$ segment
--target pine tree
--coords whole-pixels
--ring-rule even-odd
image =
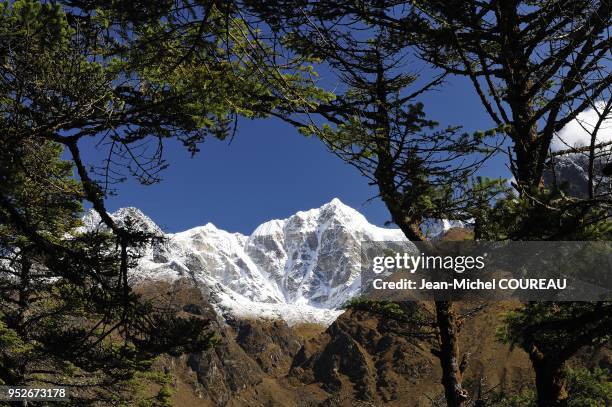
[[[312,85],[307,68],[290,70],[292,66],[302,67],[301,60],[280,65],[272,62],[281,59],[238,12],[231,2],[179,2],[153,1],[141,10],[120,2],[107,3],[72,1],[49,4],[32,0],[2,3],[0,10],[0,38],[3,43],[0,70],[0,95],[1,125],[6,137],[22,140],[53,141],[63,146],[75,167],[83,188],[84,197],[100,215],[103,222],[116,236],[119,244],[127,248],[129,241],[142,242],[147,237],[129,233],[114,222],[105,209],[104,197],[113,191],[113,185],[132,175],[145,185],[160,181],[160,172],[168,166],[163,156],[163,141],[170,138],[181,141],[191,153],[197,153],[199,144],[207,137],[225,138],[233,134],[238,115],[249,118],[265,116],[280,105],[287,109],[328,97]],[[83,161],[80,148],[87,138],[106,148],[106,158],[101,165]],[[126,280],[127,258],[124,254],[121,267]]]
[[[287,42],[300,52],[319,58],[335,72],[345,86],[334,103],[321,105],[315,110],[332,124],[321,128],[318,121],[304,126],[306,132],[319,135],[339,155],[356,166],[377,185],[394,221],[411,240],[423,240],[418,226],[422,216],[457,218],[470,212],[476,219],[476,237],[494,240],[507,239],[531,240],[600,239],[609,232],[609,195],[594,195],[594,159],[606,145],[596,135],[610,113],[610,103],[599,103],[610,99],[611,77],[605,60],[610,50],[610,4],[606,1],[553,2],[475,2],[451,1],[346,3],[320,2],[314,5],[293,2],[255,3],[260,12],[288,34]],[[396,113],[424,88],[407,93],[406,88],[413,80],[401,60],[418,56],[443,75],[462,75],[469,78],[494,125],[485,135],[502,137],[507,134],[512,142],[513,154],[507,155],[520,196],[511,195],[489,208],[491,197],[501,190],[489,182],[466,191],[465,172],[435,167],[447,157],[457,154],[455,133],[445,133],[440,139],[414,136],[429,126],[416,115],[409,120]],[[544,188],[541,179],[546,166],[554,168],[555,156],[582,151],[589,152],[589,200],[568,197],[558,187]],[[591,145],[580,149],[570,146],[566,151],[550,154],[550,143],[557,132],[589,107],[597,112],[599,120],[591,129]],[[537,361],[542,354],[525,345],[535,363],[540,406],[557,403],[562,362],[573,353],[567,352],[557,359],[553,351],[547,351],[546,363]],[[609,321],[602,313],[586,337],[571,341],[562,331],[572,332],[570,319],[566,328],[560,326],[558,334],[567,338],[566,350],[577,349],[577,344],[600,341]],[[462,405],[453,394],[463,394],[456,356],[445,368],[445,374],[452,376],[446,387],[448,405]],[[519,343],[533,343],[534,339],[520,339],[524,332],[516,321],[529,319],[510,319],[509,323]],[[571,304],[548,304],[548,310],[534,315],[551,315],[558,309],[572,308]],[[455,206],[449,190],[464,198],[469,207],[461,209]],[[462,139],[467,151],[479,151],[480,143]],[[447,354],[456,354],[455,344],[446,341]],[[581,305],[573,310],[589,313],[599,304],[591,304],[588,312]],[[444,323],[449,337],[453,337],[452,324]],[[536,304],[522,310],[526,312],[544,307]],[[411,139],[420,141],[415,149],[406,141]],[[440,154],[428,154],[433,143]],[[451,315],[446,307],[438,310],[441,315]],[[299,10],[286,16],[280,10]],[[549,336],[538,333],[539,341]],[[541,349],[552,347],[541,342]],[[441,78],[432,78],[434,86]],[[450,185],[446,189],[433,186]]]
[[[235,134],[237,117],[262,117],[281,104],[287,109],[327,97],[312,85],[308,68],[287,58],[284,65],[274,63],[281,59],[231,2],[152,1],[144,2],[52,1],[20,0],[0,3],[0,127],[3,133],[0,208],[3,238],[1,336],[0,378],[7,384],[49,383],[73,386],[72,402],[80,405],[97,399],[117,403],[131,395],[130,387],[144,377],[156,355],[200,351],[212,343],[206,320],[177,318],[173,309],[160,309],[132,292],[127,275],[143,248],[160,238],[130,226],[117,224],[106,211],[105,198],[117,183],[132,175],[145,184],[158,182],[166,163],[162,154],[165,139],[179,140],[194,155],[206,137],[226,138]],[[100,216],[107,232],[83,233],[75,230],[82,202],[88,202]],[[101,166],[84,161],[80,150],[86,138],[105,148],[107,158]],[[165,389],[157,401],[168,400]],[[59,160],[59,152],[68,162]]]
[[[1,141],[1,194],[3,203],[11,202],[0,210],[0,244],[2,256],[0,271],[0,340],[4,345],[0,353],[0,382],[10,385],[60,385],[69,387],[70,403],[77,404],[115,400],[130,400],[132,396],[130,389],[139,382],[164,379],[147,373],[156,357],[163,352],[178,353],[190,350],[202,350],[211,344],[212,333],[206,330],[209,321],[194,318],[184,319],[176,317],[173,310],[155,307],[131,292],[127,298],[116,288],[120,280],[118,252],[112,235],[106,232],[83,232],[79,230],[82,194],[81,184],[72,177],[72,163],[59,159],[63,149],[54,142],[32,143],[16,143],[9,138]]]
[[[405,26],[404,35],[417,38],[420,57],[444,72],[469,78],[484,108],[496,125],[504,128],[512,143],[512,153],[508,157],[519,195],[499,202],[492,212],[487,211],[486,233],[490,239],[539,240],[608,240],[610,228],[609,190],[595,194],[594,162],[596,155],[605,155],[608,144],[597,135],[605,120],[609,120],[612,83],[609,67],[611,10],[609,1],[551,1],[537,2],[509,1],[429,1],[421,2],[404,21],[388,20],[389,24]],[[565,396],[564,363],[582,347],[608,340],[610,327],[608,303],[530,303],[509,316],[506,339],[520,344],[530,356],[536,373],[538,406],[559,406]],[[589,153],[589,196],[585,198],[567,196],[556,186],[543,185],[542,178],[544,170],[554,171],[556,158],[564,153]],[[566,150],[550,154],[551,141],[560,130],[588,108],[598,115],[598,121],[587,125],[591,140],[588,146],[581,148],[569,145]]]
[[[434,66],[446,72],[469,78],[482,103],[483,107],[497,126],[504,126],[513,143],[512,170],[520,189],[528,189],[539,186],[549,155],[550,144],[556,133],[585,110],[593,107],[596,102],[609,100],[612,83],[606,61],[610,51],[609,27],[611,22],[609,1],[576,1],[551,0],[538,2],[510,1],[505,2],[489,1],[422,1],[403,22],[395,21],[390,24],[404,24],[405,34],[418,40],[419,55]]]
[[[411,55],[411,42],[398,37],[398,31],[388,27],[382,16],[394,6],[386,2],[356,3],[318,2],[308,6],[299,2],[250,2],[265,19],[283,35],[283,44],[301,55],[320,60],[322,66],[328,65],[342,86],[336,86],[335,97],[331,103],[323,103],[303,112],[320,117],[309,120],[289,112],[282,116],[306,134],[317,136],[328,145],[331,151],[357,169],[378,187],[380,197],[390,212],[392,221],[400,228],[409,240],[427,243],[422,228],[424,221],[430,218],[467,220],[476,209],[487,203],[504,188],[497,180],[473,180],[474,173],[491,152],[483,146],[483,140],[496,134],[495,130],[486,133],[466,134],[457,127],[437,128],[437,124],[426,117],[423,105],[417,102],[418,95],[441,84],[443,76],[424,79],[409,71],[405,61]],[[432,351],[439,357],[443,373],[442,381],[449,406],[464,406],[468,396],[462,384],[463,369],[458,340],[459,319],[450,301],[437,301],[435,305],[439,346]]]

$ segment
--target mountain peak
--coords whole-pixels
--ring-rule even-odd
[[[143,213],[140,209],[135,207],[130,206],[128,207],[122,207],[111,213],[111,216],[118,218],[116,219],[121,219],[129,217],[136,219],[143,219],[150,220],[150,218]]]
[[[344,207],[348,206],[344,204],[339,198],[335,197],[327,204],[326,205],[334,206],[339,207]]]
[[[337,198],[333,198],[331,201],[323,205],[320,209],[326,209],[344,213],[362,216],[360,212],[353,208],[347,205]]]
[[[215,231],[219,230],[212,222],[208,222],[202,227],[207,230]]]
[[[334,217],[335,218],[340,218],[344,221],[362,223],[367,223],[367,221],[363,215],[353,208],[345,204],[337,198],[333,198],[330,202],[324,204],[320,207],[302,211],[299,211],[294,215],[287,219],[290,220],[295,217],[308,219],[313,217],[317,222]]]
[[[139,209],[135,207],[122,207],[109,214],[112,219],[121,226],[125,225],[125,220],[130,219],[133,224],[138,228],[144,231],[157,234],[163,234],[161,228],[150,218]],[[83,226],[84,230],[93,230],[106,229],[106,225],[102,221],[100,216],[95,209],[92,208],[85,212],[82,218]]]
[[[340,218],[344,222],[348,222],[362,224],[369,224],[365,217],[357,210],[345,204],[337,198],[333,198],[329,203],[325,204],[319,208],[321,215],[326,216],[330,215],[336,218]]]
[[[161,235],[164,233],[159,226],[139,209],[135,207],[121,207],[109,215],[120,225],[124,227],[126,220],[129,219],[135,227],[145,232]]]
[[[275,219],[268,221],[261,224],[254,230],[251,236],[261,236],[272,235],[281,233],[284,225],[284,220]]]
[[[588,154],[578,153],[573,153],[553,158],[544,172],[543,177],[544,185],[551,186],[555,185],[564,191],[567,195],[582,198],[587,197],[589,193],[589,158]],[[612,162],[607,154],[598,153],[595,158],[593,167],[595,179],[594,185],[595,189],[595,194],[605,194],[612,190],[612,179],[606,176],[603,170],[605,166]]]

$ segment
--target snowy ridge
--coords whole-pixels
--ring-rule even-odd
[[[360,257],[360,242],[366,240],[406,241],[400,229],[384,229],[371,224],[357,211],[335,199],[319,208],[299,212],[286,219],[269,221],[259,225],[250,236],[220,230],[210,223],[178,233],[165,234],[165,242],[149,248],[130,276],[133,284],[149,281],[172,281],[183,277],[193,281],[206,292],[219,313],[243,317],[282,318],[290,324],[301,322],[331,323],[341,312],[340,307],[358,292],[360,285],[359,265]],[[122,208],[111,215],[118,223],[129,221],[150,232],[163,233],[155,223],[136,208]],[[85,227],[91,229],[99,227],[100,221],[96,214],[89,213],[84,220]],[[437,221],[435,228],[439,233],[458,224]]]
[[[544,184],[550,187],[554,185],[561,188],[568,195],[579,198],[587,198],[589,194],[589,157],[588,153],[573,153],[554,158],[545,171],[543,175]],[[599,150],[596,154],[594,162],[594,191],[595,195],[608,195],[612,189],[612,178],[603,175],[602,170],[605,166],[612,162],[612,156],[609,150]]]
[[[473,228],[473,221],[468,221],[466,222],[457,220],[439,219],[428,219],[423,226],[424,232],[426,237],[430,239],[436,239],[445,234],[449,230],[455,228]]]
[[[132,207],[123,207],[110,214],[112,219],[121,226],[125,226],[125,222],[129,219],[131,221],[134,228],[142,231],[162,236],[164,233],[155,222],[141,212],[138,208]],[[88,230],[98,230],[106,228],[101,219],[100,215],[93,209],[85,213],[85,214],[81,220],[83,225],[80,229],[81,231]]]

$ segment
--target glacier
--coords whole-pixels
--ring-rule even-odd
[[[164,237],[162,242],[147,248],[129,275],[132,286],[158,281],[190,280],[204,292],[218,313],[227,318],[232,317],[282,319],[291,325],[302,322],[308,322],[329,325],[342,311],[341,306],[358,293],[360,286],[359,266],[361,241],[407,241],[400,229],[382,228],[369,223],[362,214],[336,199],[318,208],[298,212],[288,218],[271,220],[260,225],[248,236],[219,229],[211,223],[181,232],[166,234],[148,217],[135,207],[121,208],[110,215],[119,225],[128,219],[139,228]],[[97,212],[89,211],[83,218],[84,228],[91,229],[102,227]],[[460,224],[446,221],[437,221],[432,224],[432,230],[439,234]]]

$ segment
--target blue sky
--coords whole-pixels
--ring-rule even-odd
[[[303,137],[292,127],[276,119],[262,120],[241,120],[237,134],[232,143],[210,139],[201,145],[201,151],[193,159],[179,143],[169,141],[165,146],[165,156],[170,165],[162,174],[163,180],[159,184],[144,186],[131,179],[117,187],[117,195],[108,198],[107,206],[110,211],[125,206],[136,206],[149,216],[167,232],[174,232],[211,222],[218,227],[232,232],[251,233],[258,224],[271,219],[288,217],[297,211],[318,207],[335,197],[363,213],[372,224],[383,225],[390,217],[383,203],[377,199],[367,202],[378,193],[356,170],[333,155],[317,139]],[[489,128],[491,124],[469,83],[462,78],[452,78],[441,90],[422,97],[427,114],[442,125],[463,125],[466,131]],[[508,176],[501,158],[490,163],[483,173],[488,176]],[[91,163],[104,158],[104,149],[88,149],[86,156]]]

